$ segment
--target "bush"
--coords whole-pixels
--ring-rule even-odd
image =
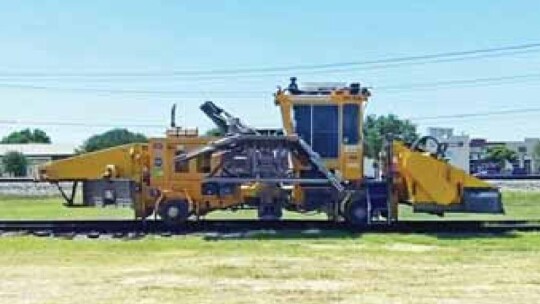
[[[86,140],[81,148],[81,152],[91,152],[103,149],[131,143],[142,143],[147,142],[147,138],[143,134],[131,132],[125,129],[114,129],[104,133],[92,136]]]
[[[19,152],[13,151],[6,153],[2,159],[3,166],[4,171],[16,177],[22,177],[26,176],[27,172],[27,167],[28,163],[26,158],[23,154]]]

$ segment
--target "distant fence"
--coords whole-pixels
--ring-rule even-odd
[[[36,182],[32,179],[9,178],[5,179],[3,177],[0,181],[0,195],[7,196],[20,196],[29,197],[52,196],[59,196],[60,194],[57,185],[44,182]],[[72,182],[60,182],[61,187],[69,191],[71,190]]]
[[[32,178],[27,178],[11,177],[9,178],[0,178],[0,183],[35,183],[39,182]]]

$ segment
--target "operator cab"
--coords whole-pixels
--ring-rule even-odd
[[[334,82],[318,83],[307,83],[300,86],[295,77],[291,77],[290,82],[286,90],[280,91],[276,94],[276,104],[280,106],[281,110],[284,128],[287,135],[298,134],[324,161],[326,167],[348,180],[363,180],[363,138],[362,134],[363,110],[370,93],[368,89],[363,87],[358,83],[347,84]]]
[[[340,198],[336,199],[336,194],[330,187],[323,185],[303,185],[296,187],[295,197],[301,198],[298,204],[306,210],[324,210],[330,202],[335,202],[330,206],[338,206],[344,210],[340,213],[353,222],[364,223],[369,222],[379,214],[388,214],[388,185],[386,181],[376,181],[364,179],[364,160],[363,115],[365,106],[370,95],[370,91],[358,83],[349,83],[329,82],[298,84],[297,79],[292,77],[287,89],[278,91],[275,96],[275,102],[280,108],[284,128],[287,135],[297,135],[318,154],[323,165],[339,179],[344,182],[345,188],[352,194],[351,203],[343,205]],[[300,178],[319,178],[320,172],[308,167],[296,165],[295,170]],[[329,215],[337,215],[331,210],[326,210]],[[366,197],[369,197],[369,206],[366,208]]]

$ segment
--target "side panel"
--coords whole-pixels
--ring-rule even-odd
[[[83,181],[83,204],[87,206],[105,205],[112,204],[123,205],[130,206],[135,203],[135,192],[136,194],[135,182],[127,179],[122,179],[118,180],[103,180]]]
[[[143,164],[146,158],[147,152],[147,145],[143,144],[130,144],[79,155],[65,159],[50,162],[44,165],[39,168],[39,179],[45,181],[61,181],[88,180],[99,179],[110,173],[112,178],[127,178],[135,180],[139,180]]]
[[[166,139],[158,138],[150,139],[150,172],[151,188],[159,191],[166,200],[179,198],[188,200],[195,214],[203,215],[210,210],[219,209],[241,204],[240,188],[232,185],[219,186],[211,183],[204,183],[205,177],[217,167],[221,160],[221,156],[212,158],[211,155],[200,155],[187,161],[176,161],[175,158],[208,145],[214,139],[207,137],[179,137]]]
[[[362,133],[361,122],[362,122],[360,105],[356,104],[344,104],[342,107],[342,122],[341,149],[340,158],[343,177],[349,180],[359,180],[363,179],[364,169],[363,156]]]

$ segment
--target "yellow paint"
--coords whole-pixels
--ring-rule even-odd
[[[368,98],[367,96],[357,94],[353,95],[346,89],[341,89],[335,91],[328,95],[292,95],[280,90],[275,94],[275,103],[280,109],[284,131],[288,135],[294,134],[293,106],[298,105],[334,105],[338,107],[339,119],[338,124],[338,128],[342,128],[342,111],[344,105],[349,104],[357,105],[359,108],[359,120],[358,124],[359,128],[358,133],[360,137],[358,143],[353,145],[343,143],[341,138],[339,138],[340,144],[338,148],[340,155],[336,158],[325,158],[324,163],[327,168],[338,171],[344,179],[357,181],[362,179],[364,174],[363,161],[363,117],[364,106],[367,102]],[[302,168],[295,162],[295,169],[298,171]]]
[[[147,144],[131,144],[79,155],[66,159],[50,162],[40,167],[39,171],[40,179],[47,181],[66,181],[79,180],[100,179],[110,174],[111,178],[126,177],[135,180],[139,180],[147,151]]]
[[[151,138],[147,144],[131,144],[80,155],[65,159],[51,162],[41,167],[39,171],[41,180],[53,182],[66,181],[78,181],[102,179],[129,179],[135,181],[142,190],[136,194],[134,208],[137,217],[145,217],[149,210],[154,210],[159,202],[169,199],[186,199],[190,205],[190,209],[201,215],[213,210],[232,206],[243,203],[244,195],[255,195],[258,188],[256,184],[228,195],[216,196],[201,195],[201,187],[204,177],[219,163],[219,159],[206,160],[202,159],[193,159],[184,166],[175,165],[175,156],[203,146],[217,138],[211,137],[201,137],[196,133],[177,128],[168,131],[166,138]],[[151,189],[157,189],[162,194],[156,198],[151,196]],[[143,178],[144,172],[149,172],[149,183],[145,182]]]
[[[151,138],[147,144],[131,144],[95,152],[78,155],[67,159],[55,161],[40,167],[40,179],[49,182],[123,178],[135,181],[141,190],[136,195],[134,209],[137,217],[145,217],[164,200],[175,198],[186,199],[197,215],[203,215],[210,211],[235,206],[257,198],[264,189],[262,185],[255,183],[240,185],[233,193],[226,195],[202,195],[201,186],[208,173],[216,168],[220,161],[220,155],[216,154],[211,159],[197,158],[185,164],[175,163],[175,156],[206,145],[218,138],[198,136],[198,131],[179,128],[168,129],[165,138]],[[464,187],[490,187],[490,185],[444,162],[423,153],[412,151],[400,142],[393,142],[396,176],[394,186],[392,190],[394,215],[397,215],[397,203],[406,201],[412,204],[423,203],[434,203],[443,206],[460,203]],[[360,186],[363,178],[363,114],[367,96],[349,94],[348,90],[338,90],[329,95],[291,95],[279,90],[275,95],[275,102],[280,108],[284,130],[287,135],[294,135],[293,105],[318,105],[327,104],[339,106],[339,126],[342,127],[342,106],[348,104],[359,105],[359,142],[355,144],[343,143],[340,135],[339,156],[323,160],[326,166],[351,184]],[[295,185],[292,190],[291,204],[304,204],[304,193],[301,186]],[[293,158],[293,165],[297,178],[302,168],[300,162]]]
[[[403,143],[397,141],[393,143],[394,159],[394,165],[397,171],[396,188],[399,195],[399,200],[403,201],[407,201],[412,204],[425,203],[434,203],[445,206],[452,204],[459,204],[461,201],[461,196],[465,187],[470,188],[489,188],[493,186],[453,166],[442,160],[433,157],[426,153],[409,150]]]

